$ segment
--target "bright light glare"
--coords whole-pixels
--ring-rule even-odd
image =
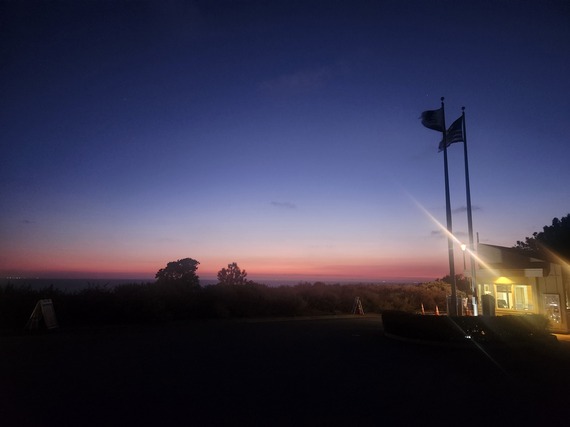
[[[492,268],[480,258],[471,249],[466,247],[466,245],[462,244],[460,240],[454,235],[448,231],[446,227],[442,225],[439,221],[416,200],[412,196],[408,194],[408,195],[414,203],[433,223],[437,225],[440,230],[447,236],[453,240],[454,242],[462,247],[465,246],[465,250],[474,259],[492,274],[499,277],[499,272]]]

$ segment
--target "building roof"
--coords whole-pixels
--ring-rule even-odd
[[[484,244],[478,244],[477,252],[478,256],[485,264],[480,263],[479,268],[490,268],[498,270],[515,270],[542,269],[545,276],[549,273],[550,262],[546,260],[537,258],[535,256],[527,255],[515,248],[509,248],[500,246]]]

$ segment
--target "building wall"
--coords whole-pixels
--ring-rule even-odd
[[[495,302],[495,315],[504,315],[523,314],[527,313],[544,314],[550,321],[550,327],[553,332],[570,333],[568,323],[570,307],[568,307],[568,295],[567,291],[570,287],[568,280],[568,275],[564,274],[560,265],[551,263],[548,269],[530,269],[508,270],[503,269],[497,270],[480,269],[477,274],[477,284],[479,297],[486,294],[493,295]],[[484,315],[489,313],[485,313],[482,306],[479,311]]]

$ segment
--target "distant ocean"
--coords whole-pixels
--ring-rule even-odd
[[[92,287],[111,288],[119,285],[130,284],[140,284],[153,283],[155,279],[90,279],[86,278],[82,279],[59,279],[55,278],[51,279],[41,278],[2,278],[0,281],[0,287],[9,284],[19,287],[29,287],[32,289],[40,289],[52,286],[57,289],[73,292]],[[305,282],[297,280],[268,280],[256,282],[261,283],[274,287],[286,285],[291,286]],[[215,279],[204,279],[200,278],[200,286],[206,286],[215,284],[219,281]]]
[[[53,286],[54,288],[66,291],[76,291],[91,287],[103,287],[112,288],[118,285],[136,283],[134,284],[149,283],[154,282],[154,280],[148,279],[62,279],[55,278],[51,279],[43,278],[2,278],[0,281],[0,287],[9,284],[19,287],[29,287],[35,290]]]
[[[79,291],[91,287],[112,288],[119,285],[128,284],[140,284],[153,283],[155,279],[90,279],[86,278],[82,279],[65,279],[29,278],[0,278],[0,287],[9,284],[19,287],[29,287],[35,290],[49,287],[53,285],[54,288],[69,292]],[[314,283],[314,281],[306,280],[255,280],[256,283],[264,284],[271,287],[286,286],[293,286],[302,283]],[[374,282],[368,281],[363,281],[359,282],[353,281],[349,282],[337,281],[322,281],[328,284],[342,284],[371,283],[379,284],[400,283],[411,283],[408,281],[378,281]],[[200,286],[206,286],[218,283],[217,279],[204,279],[200,278]]]

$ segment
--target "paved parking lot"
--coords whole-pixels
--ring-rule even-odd
[[[1,389],[0,416],[3,426],[123,426],[128,425],[195,426],[265,426],[408,425],[419,422],[456,422],[461,425],[476,425],[508,416],[510,421],[522,422],[556,420],[556,409],[566,402],[565,388],[570,378],[567,368],[558,368],[569,360],[568,350],[537,349],[513,350],[457,349],[402,342],[384,337],[380,317],[346,317],[296,320],[204,321],[158,325],[66,330],[35,336],[0,336]]]

